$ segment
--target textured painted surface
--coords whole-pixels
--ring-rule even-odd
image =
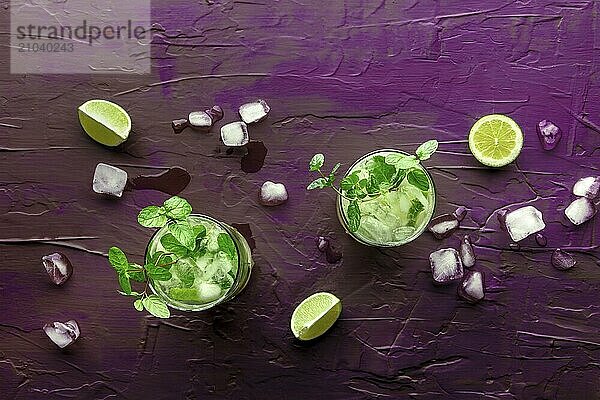
[[[561,212],[571,200],[570,187],[577,178],[598,173],[600,155],[598,58],[600,45],[599,4],[593,1],[402,1],[260,2],[164,1],[154,3],[153,75],[147,76],[9,76],[6,46],[0,49],[0,214],[0,397],[10,399],[66,398],[87,399],[274,399],[452,398],[459,399],[591,399],[600,398],[600,280],[598,219],[575,229],[566,222]],[[115,243],[140,258],[151,233],[134,223],[139,208],[167,197],[156,191],[128,191],[121,200],[108,201],[91,192],[91,179],[97,162],[107,162],[135,173],[158,173],[157,167],[183,166],[193,177],[184,194],[198,210],[232,223],[249,223],[256,239],[256,267],[248,289],[237,299],[213,310],[195,314],[176,313],[167,323],[137,313],[126,298],[116,295],[116,282],[103,254]],[[470,212],[455,235],[441,242],[426,234],[410,245],[388,251],[363,247],[349,240],[337,222],[332,193],[306,193],[306,163],[315,150],[322,150],[330,161],[349,163],[374,148],[391,147],[409,150],[432,136],[441,142],[440,152],[428,162],[438,190],[438,214],[466,205]],[[496,172],[482,167],[468,154],[465,136],[476,117],[493,112],[510,114],[525,130],[524,151],[516,163]],[[427,256],[440,247],[457,246],[463,234],[471,233],[478,259],[475,269],[486,272],[488,300],[474,306],[456,299],[456,287],[433,287]],[[269,119],[251,128],[251,138],[263,141],[269,151],[263,169],[250,175],[240,170],[240,155],[226,155],[218,145],[218,127],[233,120],[239,104],[259,96],[273,106]],[[107,150],[88,139],[77,124],[76,106],[91,98],[108,98],[128,109],[136,131],[122,151]],[[291,310],[305,297],[321,289],[335,293],[344,303],[342,318],[327,335],[309,344],[296,343],[288,327]],[[493,214],[507,204],[533,204],[544,213],[548,246],[540,249],[531,237],[515,252]],[[207,135],[188,130],[174,136],[170,121],[217,104],[223,107],[226,117]],[[61,353],[41,332],[44,322],[71,319],[79,321],[83,337],[68,350]],[[74,264],[75,274],[63,288],[50,285],[39,258],[55,251],[65,252]],[[264,208],[258,204],[257,193],[264,180],[286,181],[291,200],[282,207]],[[543,152],[536,136],[535,123],[548,117],[564,130],[563,140],[553,152]],[[579,262],[570,272],[556,271],[549,263],[552,248],[570,248]],[[319,235],[332,237],[344,256],[340,263],[329,264],[314,242]],[[1,11],[1,32],[8,31],[7,10]]]

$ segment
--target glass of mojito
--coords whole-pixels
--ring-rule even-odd
[[[309,184],[307,190],[320,189],[329,187],[337,192],[337,214],[346,231],[357,241],[366,245],[381,247],[393,247],[402,245],[412,241],[422,234],[433,216],[435,205],[435,189],[433,180],[421,162],[430,158],[437,149],[439,143],[435,140],[430,140],[419,146],[414,155],[393,149],[383,149],[374,151],[363,156],[353,164],[342,178],[338,180],[336,174],[342,164],[337,163],[328,175],[323,172],[324,158],[323,154],[315,154],[309,165],[309,170],[317,173],[321,176]]]
[[[151,290],[169,306],[176,309],[187,311],[198,311],[207,309],[232,299],[244,289],[248,282],[253,264],[250,247],[244,237],[234,228],[209,216],[197,214],[190,214],[185,222],[197,232],[204,232],[198,236],[193,250],[183,247],[173,234],[172,225],[177,222],[170,221],[156,232],[149,242],[146,252],[146,263],[151,263],[163,254],[171,254],[178,258],[169,269],[171,277],[167,280],[150,280],[149,285]]]
[[[414,167],[422,171],[428,182],[428,189],[424,190],[410,183],[408,179],[404,179],[399,185],[376,197],[358,202],[361,217],[360,224],[357,230],[353,232],[349,227],[348,207],[351,201],[342,194],[338,194],[337,201],[337,208],[338,218],[348,233],[356,240],[364,244],[379,247],[390,247],[399,246],[411,242],[424,232],[433,215],[435,206],[435,190],[432,178],[424,167],[420,164]],[[409,154],[394,149],[383,149],[366,154],[354,163],[347,172],[345,178],[355,173],[360,180],[368,178],[369,174],[369,167],[374,161],[375,157],[383,157],[388,160],[399,158],[409,157]],[[391,155],[395,157],[387,157]]]

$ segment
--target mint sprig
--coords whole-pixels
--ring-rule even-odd
[[[397,189],[405,180],[411,185],[426,193],[430,188],[429,178],[419,167],[420,162],[430,158],[438,148],[438,142],[434,140],[429,140],[418,147],[414,155],[406,156],[395,153],[384,156],[375,156],[368,160],[365,166],[368,176],[361,178],[357,172],[350,173],[340,181],[339,188],[335,186],[336,174],[342,164],[337,163],[327,175],[322,172],[325,160],[324,155],[319,153],[313,156],[309,164],[309,172],[318,172],[320,176],[314,180],[307,186],[307,190],[321,189],[330,187],[340,196],[349,201],[346,212],[348,220],[348,229],[352,232],[359,230],[361,218],[360,203],[372,200],[384,194]],[[409,219],[413,220],[425,206],[414,199],[409,212]]]
[[[108,252],[110,264],[116,273],[122,295],[134,297],[134,308],[139,311],[145,310],[159,318],[170,318],[170,312],[166,304],[159,296],[149,293],[149,282],[168,281],[173,277],[169,269],[182,258],[189,256],[192,251],[202,253],[202,240],[206,235],[206,228],[201,225],[191,226],[187,220],[192,211],[192,207],[185,199],[175,196],[164,202],[162,206],[151,205],[142,209],[138,215],[138,221],[141,226],[155,228],[162,228],[169,223],[169,233],[160,239],[166,252],[158,252],[153,255],[152,259],[143,265],[129,262],[125,253],[119,247],[111,247]],[[132,291],[132,281],[139,282],[145,284],[143,291]],[[229,246],[221,250],[229,255]]]

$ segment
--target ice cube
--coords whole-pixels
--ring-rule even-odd
[[[545,228],[545,222],[544,224],[542,213],[533,206],[526,206],[508,213],[505,218],[506,227],[509,234],[513,241],[517,242],[522,240],[534,233],[537,233]]]
[[[322,236],[317,237],[317,244],[319,251],[325,253],[327,261],[334,264],[341,260],[343,256],[342,252],[338,251],[333,245],[330,239]]]
[[[214,124],[219,121],[224,117],[224,113],[221,107],[217,105],[215,105],[210,109],[206,110],[206,113],[210,116],[212,120],[212,124]]]
[[[285,185],[281,183],[274,183],[270,181],[266,181],[261,187],[259,199],[261,204],[267,206],[276,206],[282,204],[286,202],[288,198],[288,194]]]
[[[471,268],[475,264],[476,258],[470,239],[469,235],[465,235],[461,241],[460,248],[460,255],[462,263],[464,267]]]
[[[70,261],[64,254],[60,253],[54,253],[42,257],[42,262],[52,282],[57,285],[63,285],[71,276],[73,271],[73,267]]]
[[[545,151],[546,150],[551,150],[555,148],[559,142],[561,138],[562,134],[560,128],[552,122],[548,120],[541,120],[537,125],[537,130],[539,139]]]
[[[105,194],[117,197],[121,197],[124,189],[126,185],[128,176],[126,171],[110,165],[102,163],[98,163],[96,167],[93,180],[93,189],[95,193]]]
[[[47,336],[60,348],[64,348],[76,341],[80,335],[80,331],[77,322],[73,320],[70,320],[64,323],[58,322],[54,322],[44,325],[43,329]]]
[[[458,252],[452,248],[438,250],[430,254],[430,261],[433,278],[436,283],[444,284],[463,278],[463,266]]]
[[[575,184],[572,191],[574,195],[591,199],[595,199],[600,191],[600,177],[596,176],[597,177],[587,177],[579,179]]]
[[[537,233],[535,239],[538,245],[544,247],[547,245],[547,239],[543,234],[539,233]]]
[[[458,288],[458,292],[459,296],[468,301],[474,303],[484,298],[485,294],[484,280],[484,276],[482,272],[476,271],[467,271],[464,278]]]
[[[201,303],[209,303],[214,301],[218,299],[221,295],[222,289],[220,285],[213,283],[207,283],[203,282],[196,286]]]
[[[199,128],[204,130],[208,130],[212,127],[213,123],[211,116],[205,111],[193,111],[188,116],[188,122],[192,127]]]
[[[172,128],[176,134],[179,134],[189,126],[189,123],[187,119],[177,119],[172,121]]]
[[[589,220],[593,218],[596,212],[594,204],[587,198],[583,197],[575,200],[566,208],[564,212],[567,217],[572,223],[576,225],[580,225]]]
[[[433,233],[434,237],[438,239],[442,239],[448,237],[457,229],[459,225],[459,221],[455,216],[448,214],[443,214],[431,220],[431,221],[428,227],[428,230]]]
[[[459,206],[453,213],[454,217],[460,222],[461,221],[466,217],[468,211],[466,207],[462,206]]]
[[[557,248],[553,253],[551,257],[551,262],[554,267],[560,270],[567,270],[573,267],[577,263],[573,256],[569,253],[564,251],[559,248]]]
[[[239,107],[239,113],[241,118],[246,124],[250,124],[258,122],[266,118],[270,110],[270,108],[264,100],[260,99],[255,102],[248,103],[244,104]]]
[[[232,122],[221,127],[221,138],[223,142],[226,146],[235,147],[243,146],[249,142],[249,138],[248,134],[247,125],[243,122]]]

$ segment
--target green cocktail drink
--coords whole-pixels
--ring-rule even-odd
[[[151,239],[146,250],[146,264],[155,259],[158,253],[175,254],[177,258],[175,263],[169,267],[171,279],[150,282],[150,289],[172,308],[188,311],[197,311],[204,310],[231,299],[241,292],[248,282],[253,264],[250,247],[244,237],[236,230],[230,226],[205,215],[193,214],[187,217],[187,223],[197,231],[205,230],[205,235],[197,240],[194,250],[185,249],[174,237],[169,228],[174,222],[168,223],[157,231]]]
[[[366,154],[354,163],[349,169],[342,182],[354,179],[357,183],[351,190],[360,190],[361,182],[365,182],[364,192],[369,193],[369,187],[373,174],[377,177],[381,176],[384,183],[378,187],[379,195],[372,197],[366,196],[355,204],[359,208],[360,222],[358,229],[350,229],[351,223],[348,213],[350,201],[346,196],[347,192],[342,184],[341,194],[338,194],[337,205],[338,217],[348,233],[356,240],[367,245],[382,247],[393,247],[408,243],[420,236],[426,228],[433,215],[435,206],[435,190],[432,178],[422,165],[413,161],[414,157],[401,151],[392,149],[383,149]],[[385,175],[389,170],[389,178],[386,182]],[[404,177],[397,176],[405,173]],[[403,169],[409,165],[410,169]]]

